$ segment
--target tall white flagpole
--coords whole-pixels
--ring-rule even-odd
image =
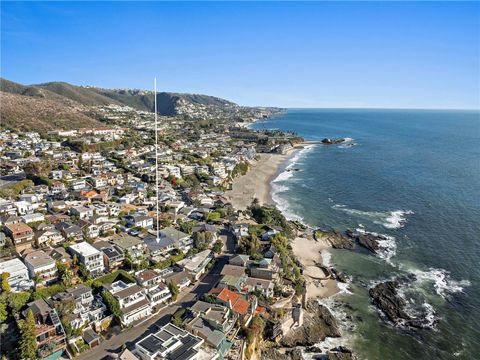
[[[156,237],[157,243],[159,240],[159,194],[158,171],[158,130],[157,107],[157,97],[156,76],[154,79],[154,105],[155,127],[155,172],[156,194]]]

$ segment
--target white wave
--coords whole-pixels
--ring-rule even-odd
[[[456,293],[463,292],[464,288],[470,286],[471,284],[469,280],[457,280],[451,279],[450,274],[447,270],[443,269],[431,268],[427,271],[423,271],[418,269],[409,269],[408,271],[412,273],[416,276],[416,282],[420,284],[428,283],[432,283],[436,293],[440,296],[445,299],[450,295]]]
[[[275,183],[285,181],[292,177],[293,176],[293,172],[289,171],[283,171],[271,182]]]
[[[289,160],[289,164],[285,167],[285,171],[281,172],[276,178],[272,180],[271,185],[271,196],[277,207],[284,215],[287,219],[299,221],[304,223],[304,219],[292,211],[289,202],[281,197],[280,194],[289,190],[289,187],[284,184],[278,184],[284,182],[292,177],[294,173],[293,171],[288,171],[296,164],[300,161],[302,157],[313,149],[316,145],[308,145],[299,151]]]
[[[377,255],[381,258],[388,262],[390,265],[394,266],[390,259],[396,255],[397,246],[395,237],[384,234],[379,234],[375,232],[367,232],[362,224],[359,224],[359,228],[355,229],[358,233],[367,234],[371,234],[375,236],[381,235],[384,239],[377,240],[377,243],[382,250],[377,251]]]
[[[349,289],[349,283],[347,283],[337,282],[337,287],[341,290],[335,295],[342,294],[346,294],[350,295],[353,294]]]
[[[332,261],[331,263],[332,256],[329,250],[327,249],[323,250],[322,249],[321,254],[322,262],[323,266],[329,267],[332,266]]]
[[[415,213],[410,210],[399,210],[383,212],[377,211],[364,211],[356,209],[352,209],[340,204],[336,204],[331,207],[344,212],[353,215],[367,219],[373,222],[373,223],[381,225],[389,229],[397,229],[403,227],[407,221],[406,215],[410,215]]]
[[[409,215],[414,214],[414,212],[410,210],[402,211],[404,210],[397,210],[389,213],[389,216],[386,217],[385,221],[382,225],[390,229],[394,229],[403,227],[407,220],[405,215]]]

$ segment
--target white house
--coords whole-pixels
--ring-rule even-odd
[[[80,242],[82,243],[77,243],[70,246],[68,248],[72,254],[72,256],[76,254],[79,260],[94,277],[99,275],[103,273],[105,268],[104,269],[103,253],[95,248],[87,242]]]
[[[130,283],[131,284],[124,283],[121,279],[109,285],[104,285],[104,288],[112,295],[116,298],[119,304],[122,314],[120,318],[122,325],[127,326],[136,321],[151,315],[152,313],[152,308],[150,302],[147,297],[144,289],[136,284]]]
[[[12,291],[21,291],[28,290],[34,286],[34,282],[29,278],[29,273],[27,268],[23,262],[16,258],[6,261],[0,262],[0,274],[5,273],[9,274],[8,282],[10,286]]]
[[[31,278],[37,277],[39,279],[38,284],[46,285],[53,282],[57,280],[58,273],[54,259],[52,258],[42,250],[37,250],[24,255],[24,262],[27,267]]]

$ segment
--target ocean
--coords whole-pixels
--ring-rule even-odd
[[[480,359],[480,111],[328,109],[290,109],[286,113],[253,124],[250,128],[292,131],[308,140],[319,140],[325,138],[347,138],[347,142],[336,145],[313,145],[302,150],[286,165],[299,171],[283,171],[272,183],[272,196],[278,206],[288,217],[299,219],[313,227],[327,227],[341,230],[356,229],[388,235],[380,255],[373,255],[366,251],[330,250],[330,261],[335,267],[349,275],[351,279],[347,290],[335,299],[334,310],[348,319],[343,330],[349,345],[363,359]],[[367,290],[379,282],[406,274],[414,274],[416,279],[412,284],[401,289],[411,311],[431,321],[433,329],[411,329],[394,327],[371,303]]]

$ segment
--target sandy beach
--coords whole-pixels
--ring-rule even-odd
[[[257,198],[262,205],[275,204],[270,195],[271,188],[270,183],[279,173],[288,160],[295,155],[295,153],[303,148],[305,144],[299,144],[284,154],[260,154],[260,159],[254,163],[246,175],[236,178],[233,182],[232,190],[226,192],[226,196],[232,203],[235,209],[242,210],[246,209],[251,203],[254,198]],[[304,273],[307,283],[307,293],[309,298],[318,297],[325,298],[333,295],[339,292],[336,280],[330,279],[321,280],[324,275],[318,264],[323,264],[321,253],[331,247],[329,244],[322,240],[316,241],[309,237],[296,237],[292,243],[293,251],[295,255],[304,266]]]
[[[259,154],[260,159],[254,162],[247,174],[234,179],[232,189],[225,193],[226,197],[231,201],[234,208],[240,210],[246,209],[251,203],[254,198],[258,199],[262,205],[274,204],[270,194],[270,183],[277,175],[283,164],[294,155],[298,151],[304,147],[300,145],[290,149],[284,154]]]
[[[307,294],[308,298],[316,298],[314,297],[325,298],[334,295],[340,291],[337,285],[337,281],[333,279],[320,279],[325,276],[323,272],[318,266],[318,264],[323,264],[323,260],[321,255],[322,251],[327,251],[331,246],[323,240],[318,241],[305,237],[296,237],[292,243],[292,249],[294,254],[304,266],[304,276],[307,282]]]

